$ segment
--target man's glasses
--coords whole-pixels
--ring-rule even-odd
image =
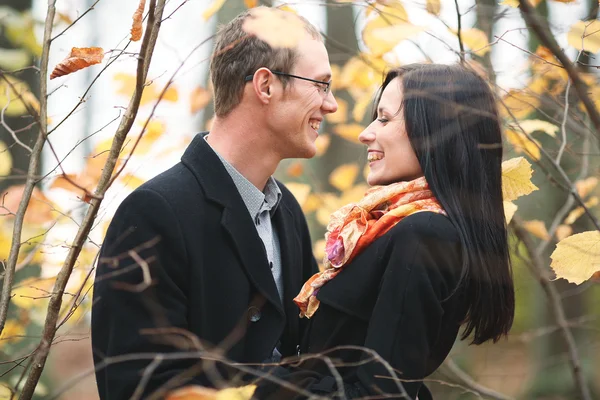
[[[289,77],[303,80],[311,82],[318,84],[320,91],[325,95],[329,94],[331,87],[331,80],[328,82],[316,80],[295,75],[285,73],[277,71],[270,71],[276,75]],[[249,75],[245,77],[245,82],[249,82],[253,79],[253,75]]]

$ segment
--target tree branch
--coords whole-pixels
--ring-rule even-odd
[[[530,235],[522,226],[522,222],[519,217],[515,215],[511,221],[510,225],[518,239],[520,239],[526,248],[530,258],[530,266],[532,271],[550,300],[550,306],[557,324],[559,326],[566,345],[568,349],[569,360],[576,385],[583,400],[592,400],[590,390],[583,373],[577,347],[564,312],[560,295],[554,285],[549,279],[548,272],[536,250]]]

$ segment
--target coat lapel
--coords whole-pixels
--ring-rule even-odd
[[[236,187],[219,158],[204,139],[205,132],[195,137],[182,157],[182,163],[191,170],[204,190],[208,199],[220,204],[224,207],[221,222],[222,226],[230,235],[235,248],[251,282],[264,297],[284,316],[284,312],[268,262],[264,246],[257,232],[256,228]]]

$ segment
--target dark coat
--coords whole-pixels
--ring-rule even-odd
[[[97,382],[101,399],[127,399],[131,397],[154,353],[197,350],[198,344],[206,348],[222,343],[227,358],[235,362],[258,363],[270,357],[276,345],[285,357],[296,353],[306,321],[300,321],[297,308],[291,299],[300,291],[302,285],[317,269],[305,219],[301,209],[291,193],[281,183],[282,199],[272,219],[280,240],[284,287],[284,305],[280,301],[263,244],[240,194],[221,162],[200,134],[196,135],[178,164],[141,186],[124,200],[113,218],[102,247],[96,277],[92,315],[92,340]],[[146,385],[148,393],[197,363],[199,359],[177,359],[160,362]],[[133,353],[150,353],[144,357],[117,363],[114,358],[105,366],[106,356],[111,358]],[[197,371],[189,383],[211,385],[207,376]]]
[[[336,277],[321,288],[317,296],[322,304],[310,320],[308,331],[301,347],[302,353],[323,353],[345,364],[356,363],[369,357],[364,351],[346,349],[330,351],[338,346],[362,346],[376,351],[397,373],[398,379],[421,380],[437,369],[446,357],[454,343],[465,314],[465,297],[460,290],[455,292],[461,273],[462,265],[461,246],[457,230],[446,216],[429,212],[420,212],[405,218],[361,253]],[[337,368],[345,384],[346,396],[350,398],[387,393],[400,395],[400,390],[381,361],[370,361],[361,366],[349,366]],[[338,388],[331,372],[322,360],[310,360],[288,374],[279,372],[279,376],[313,393],[326,394],[333,397]],[[258,398],[293,398],[292,394],[272,385],[259,385]],[[429,399],[431,394],[421,382],[405,382],[404,388],[412,398]]]

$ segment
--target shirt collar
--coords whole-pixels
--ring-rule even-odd
[[[265,186],[264,192],[262,192],[255,186],[215,150],[209,146],[215,153],[221,161],[226,170],[231,177],[247,208],[253,219],[255,219],[263,209],[269,211],[271,216],[273,216],[277,208],[282,197],[282,193],[275,180],[272,176],[269,177]],[[209,135],[205,135],[204,137],[205,141]]]

